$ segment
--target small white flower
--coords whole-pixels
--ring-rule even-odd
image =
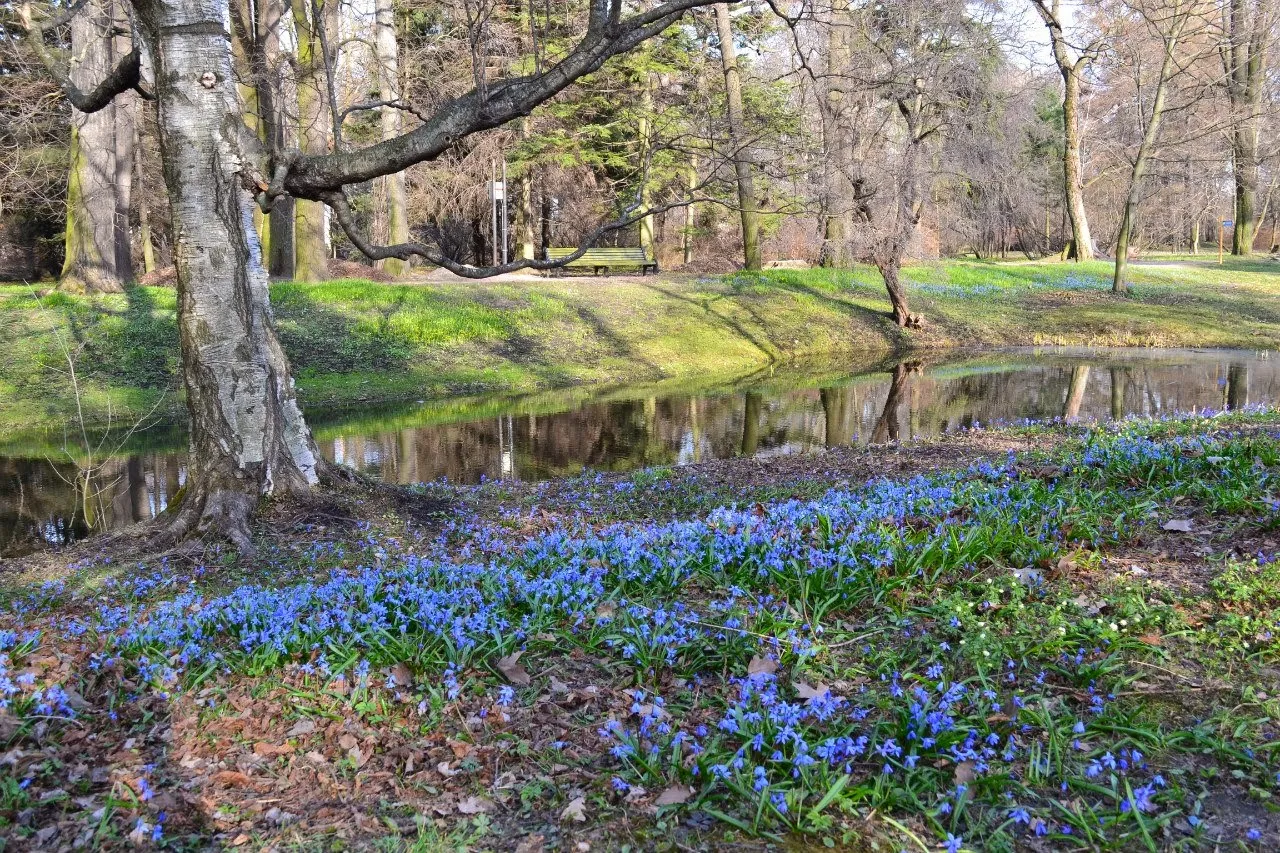
[[[1117,624],[1113,622],[1110,625],[1110,630],[1114,631],[1118,631],[1119,629]]]

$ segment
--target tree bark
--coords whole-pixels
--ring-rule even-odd
[[[642,168],[640,179],[641,183],[638,191],[640,210],[647,210],[651,205],[650,181],[648,171],[650,159],[652,155],[651,122],[651,114],[653,110],[653,82],[650,74],[646,71],[643,76],[637,134],[640,147],[639,161]],[[641,217],[638,223],[639,244],[649,258],[656,261],[657,253],[655,242],[654,218],[652,214]]]
[[[243,109],[232,68],[226,0],[134,0],[154,60],[160,142],[173,219],[174,249],[178,278],[178,318],[191,447],[187,480],[180,499],[169,510],[166,537],[178,539],[192,532],[208,531],[228,538],[241,549],[251,549],[247,519],[263,495],[302,492],[317,482],[318,454],[297,403],[289,366],[274,329],[258,234],[253,227],[253,201],[244,186],[247,163]]]
[[[297,56],[298,137],[301,150],[307,155],[322,155],[329,152],[330,137],[325,75],[325,57],[318,26],[324,26],[324,19],[337,5],[335,0],[321,0],[321,20],[315,20],[310,0],[295,0],[292,4]],[[306,282],[327,280],[329,248],[327,219],[322,202],[299,198],[294,201],[294,280]]]
[[[681,237],[683,262],[686,266],[694,261],[694,238],[696,230],[696,205],[691,201],[685,206],[685,223]],[[695,192],[698,182],[698,160],[697,155],[693,153],[690,157],[687,173],[688,190],[691,198]]]
[[[122,255],[127,264],[121,266],[120,242],[128,245],[127,197],[122,230],[119,222],[120,206],[116,183],[120,176],[120,165],[117,160],[117,115],[120,105],[115,103],[88,114],[72,108],[70,152],[63,266],[59,287],[76,292],[120,292],[131,277],[127,251]],[[82,90],[94,87],[116,64],[115,39],[110,35],[113,24],[113,5],[95,0],[71,20],[71,82]]]
[[[150,201],[144,189],[139,194],[138,206],[139,234],[144,272],[148,274],[155,272],[156,264],[154,245],[150,223]],[[143,167],[142,146],[134,146],[135,171],[140,185],[142,185]]]
[[[749,153],[747,149],[741,83],[728,4],[720,3],[715,5],[716,24],[726,88],[730,146],[737,184],[744,256],[744,270],[761,270],[759,238],[759,216]]]
[[[1067,37],[1062,24],[1059,0],[1034,0],[1034,4],[1049,32],[1054,59],[1064,82],[1063,109],[1064,134],[1063,169],[1065,201],[1073,235],[1067,254],[1078,261],[1091,260],[1095,255],[1084,202],[1079,114],[1081,79],[1091,59],[1088,52],[1073,60],[1068,52]]]
[[[1270,18],[1268,4],[1257,0],[1230,0],[1229,9],[1225,10],[1227,44],[1222,52],[1226,67],[1226,86],[1232,114],[1231,142],[1235,200],[1234,226],[1231,251],[1233,255],[1246,256],[1252,254],[1257,225],[1257,198],[1259,182],[1259,144],[1265,82],[1267,48],[1270,38]]]
[[[912,323],[906,290],[901,281],[901,257],[896,253],[891,257],[877,262],[877,268],[883,278],[891,304],[894,322],[901,327],[905,327]]]
[[[847,94],[845,90],[847,83],[843,78],[850,60],[850,23],[847,19],[848,0],[834,0],[828,34],[826,65],[826,91],[823,103],[825,161],[824,166],[824,206],[823,239],[820,262],[823,267],[842,267],[850,261],[848,245],[852,230],[853,186],[850,176],[853,165],[853,145]]]
[[[391,0],[375,0],[376,51],[379,73],[380,99],[385,102],[397,101],[401,95],[397,33],[394,4]],[[407,242],[409,238],[407,214],[406,174],[401,171],[379,179],[381,200],[376,209],[382,218],[377,230],[385,237],[385,242],[392,245]],[[384,105],[380,112],[381,137],[385,142],[402,134],[402,110]],[[394,258],[378,260],[374,266],[393,276],[401,276],[406,270],[407,262]]]
[[[285,98],[280,66],[284,60],[280,40],[281,30],[285,24],[286,12],[283,0],[256,0],[254,7],[256,12],[254,50],[252,58],[262,140],[272,152],[284,151],[288,142],[288,120],[284,112]],[[286,196],[276,199],[268,216],[265,254],[269,275],[290,279],[294,274],[295,260],[294,237],[294,198]]]
[[[522,258],[533,259],[535,255],[535,215],[533,199],[533,167],[531,163],[526,163],[522,175],[518,180],[518,202],[516,206],[515,229],[518,247],[518,256]],[[531,119],[526,116],[521,121],[521,138],[528,139],[531,135]]]

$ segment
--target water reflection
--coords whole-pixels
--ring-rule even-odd
[[[804,452],[826,446],[897,441],[1000,421],[1113,418],[1199,409],[1241,408],[1252,403],[1280,402],[1280,361],[1264,353],[1135,351],[1008,353],[933,365],[905,361],[884,372],[816,381],[766,381],[695,396],[633,396],[615,388],[607,398],[567,403],[555,397],[495,398],[391,408],[381,413],[325,422],[324,413],[311,413],[319,446],[325,457],[391,482],[406,484],[441,479],[469,484],[493,478],[532,480],[566,476],[585,470],[617,471],[746,455]],[[182,436],[170,430],[130,455],[105,461],[87,479],[73,462],[50,462],[57,449],[0,457],[0,554],[9,555],[80,539],[93,527],[106,528],[151,518],[162,511],[186,478]]]

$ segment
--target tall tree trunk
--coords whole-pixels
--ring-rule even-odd
[[[98,112],[86,114],[72,108],[70,151],[65,233],[65,253],[60,285],[64,289],[80,292],[119,292],[130,277],[129,267],[120,268],[117,181],[119,177],[116,138],[118,105],[113,103]],[[114,8],[110,0],[95,0],[71,20],[71,79],[79,87],[90,90],[115,65],[115,39],[111,36]],[[123,239],[127,242],[127,206]]]
[[[1068,50],[1068,39],[1063,26],[1059,0],[1032,0],[1049,32],[1054,59],[1064,82],[1063,109],[1064,133],[1063,165],[1064,195],[1072,232],[1068,255],[1078,261],[1089,260],[1094,257],[1093,245],[1084,204],[1079,111],[1081,79],[1090,61],[1089,47],[1078,59],[1072,59]]]
[[[541,206],[540,227],[541,245],[543,252],[543,257],[547,258],[547,249],[552,246],[553,232],[553,210],[552,197],[547,191],[544,181],[541,197]]]
[[[396,21],[393,0],[375,0],[376,51],[379,70],[380,99],[386,102],[398,100],[401,94]],[[379,233],[385,236],[386,243],[392,245],[404,243],[409,239],[406,180],[405,172],[401,171],[379,179],[382,197],[377,209],[383,220],[376,225]],[[402,111],[393,107],[383,106],[380,111],[381,139],[388,140],[400,135],[402,131]],[[401,276],[405,271],[407,266],[404,260],[389,258],[377,261],[376,266],[392,276]]]
[[[248,518],[262,495],[305,491],[317,481],[318,453],[297,403],[289,366],[274,329],[258,234],[252,226],[252,199],[243,187],[245,129],[231,61],[227,0],[134,0],[154,60],[159,134],[172,213],[178,285],[178,318],[190,433],[189,471],[183,493],[171,511],[168,534],[174,538],[206,530],[225,536],[242,549],[250,549]]]
[[[1244,256],[1252,254],[1257,225],[1257,197],[1259,181],[1259,145],[1267,55],[1270,38],[1271,23],[1270,4],[1256,0],[1230,0],[1229,9],[1224,11],[1228,43],[1223,51],[1226,68],[1226,85],[1232,113],[1231,141],[1235,199],[1234,226],[1231,251],[1233,255]]]
[[[284,60],[280,39],[281,31],[286,23],[286,10],[283,0],[255,0],[255,50],[252,58],[262,140],[272,152],[284,151],[289,141],[289,122],[284,112],[285,100],[282,72]],[[269,275],[291,279],[295,268],[294,225],[295,204],[293,198],[285,196],[276,200],[268,216],[265,254]]]
[[[111,106],[114,111],[115,129],[114,148],[115,169],[114,184],[115,206],[113,221],[113,235],[116,274],[124,282],[130,282],[134,280],[132,254],[132,234],[130,225],[135,159],[134,153],[137,148],[136,95],[131,92],[116,97]],[[128,40],[118,37],[116,55],[122,55],[129,50]]]
[[[694,238],[696,230],[696,205],[691,201],[685,206],[685,222],[681,238],[683,263],[687,265],[692,263],[694,259]],[[698,157],[694,153],[690,158],[687,174],[687,179],[690,198],[694,195],[698,182]]]
[[[526,164],[522,175],[518,180],[518,200],[515,211],[515,230],[519,257],[525,259],[535,259],[535,232],[534,223],[536,219],[533,200],[533,168],[531,164]],[[521,121],[521,138],[528,139],[531,135],[531,120],[527,115]]]
[[[1084,202],[1079,117],[1080,73],[1073,69],[1069,71],[1063,69],[1065,91],[1063,103],[1064,128],[1064,148],[1063,163],[1065,198],[1072,231],[1072,245],[1070,256],[1077,261],[1091,260],[1094,256],[1093,243]]]
[[[823,103],[824,137],[824,202],[823,243],[820,262],[823,267],[844,267],[850,260],[847,249],[852,229],[853,185],[850,176],[853,165],[853,149],[850,106],[845,88],[848,84],[844,77],[850,60],[850,22],[847,18],[848,0],[834,0],[831,13],[832,19],[828,28],[826,67],[826,91]]]
[[[1175,1],[1169,32],[1163,36],[1162,62],[1152,104],[1152,113],[1147,122],[1132,167],[1129,186],[1123,209],[1117,241],[1113,283],[1113,293],[1125,293],[1128,288],[1126,276],[1132,229],[1141,195],[1142,182],[1151,156],[1154,152],[1158,140],[1164,112],[1169,82],[1175,67],[1174,56],[1189,14]]]
[[[301,150],[306,154],[321,155],[329,152],[330,135],[325,73],[325,58],[318,28],[324,25],[329,9],[336,8],[336,0],[320,0],[321,20],[315,20],[310,0],[296,0],[292,4],[297,56],[298,136]],[[329,250],[327,220],[322,202],[297,198],[294,203],[294,280],[299,281],[322,281],[328,278],[328,260]]]
[[[744,268],[748,270],[761,270],[759,238],[759,216],[749,153],[747,149],[741,83],[728,4],[715,4],[715,14],[726,89],[730,144],[737,182],[744,254]]]
[[[638,199],[641,210],[647,210],[651,205],[649,163],[652,153],[651,124],[651,114],[653,110],[653,81],[651,75],[646,71],[643,76],[637,135],[640,148],[639,161],[643,170],[640,179],[641,183],[638,192]],[[655,244],[654,218],[652,214],[641,217],[638,224],[639,243],[651,260],[657,260],[657,250]]]
[[[894,322],[901,327],[905,327],[912,323],[906,290],[901,281],[901,257],[896,254],[877,262],[877,268],[883,278],[891,304]]]
[[[150,200],[142,183],[144,174],[143,167],[142,146],[134,146],[135,171],[141,190],[138,195],[139,234],[144,272],[148,274],[155,272],[156,264],[154,245],[150,223]]]

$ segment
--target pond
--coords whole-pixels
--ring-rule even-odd
[[[619,471],[748,455],[800,453],[830,446],[928,437],[982,424],[1063,418],[1087,420],[1280,403],[1280,359],[1268,352],[1163,350],[1096,350],[1056,348],[928,357],[857,370],[837,364],[811,365],[805,371],[752,376],[694,392],[617,387],[515,397],[498,395],[339,412],[307,411],[323,456],[387,481],[408,484],[444,479],[469,484],[495,478],[536,480],[569,476],[586,470]],[[108,436],[101,446],[116,449],[87,472],[70,458],[63,435],[12,437],[0,447],[0,558],[73,542],[91,532],[149,519],[162,510],[185,480],[185,438],[179,425],[163,425],[130,435],[123,444]]]

